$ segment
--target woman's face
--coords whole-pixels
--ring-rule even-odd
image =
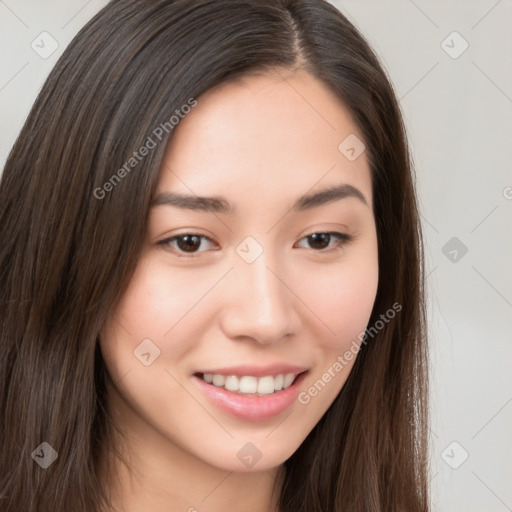
[[[378,283],[378,249],[372,203],[371,175],[360,132],[341,102],[320,82],[302,70],[281,75],[248,76],[236,83],[224,84],[199,97],[197,106],[176,126],[163,162],[148,226],[145,247],[127,291],[109,316],[100,336],[101,350],[115,386],[109,393],[109,404],[132,437],[160,454],[180,454],[229,471],[252,471],[278,466],[291,456],[325,413],[342,388],[355,361],[345,354],[355,353],[372,311]],[[352,186],[348,194],[336,193],[297,203],[302,196],[311,196],[331,187]],[[295,374],[308,370],[286,389],[275,391],[293,379],[273,376]],[[217,198],[210,210],[198,197]],[[213,383],[206,383],[198,373],[216,374]],[[221,388],[222,383],[232,389],[241,385],[243,394]],[[352,238],[348,241],[326,233],[342,233]],[[186,195],[188,200],[179,200],[173,195]]]

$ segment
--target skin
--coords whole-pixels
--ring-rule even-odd
[[[368,324],[378,285],[378,248],[372,201],[371,175],[366,153],[350,162],[337,148],[350,133],[364,139],[345,107],[324,84],[301,69],[248,77],[213,88],[198,99],[198,105],[177,125],[163,161],[156,194],[169,191],[202,196],[223,196],[236,207],[237,215],[186,210],[165,204],[151,209],[145,248],[125,295],[112,311],[100,335],[101,351],[115,385],[108,390],[108,407],[125,432],[128,441],[123,449],[133,471],[112,458],[118,480],[110,484],[114,504],[126,512],[250,510],[254,512],[274,511],[283,473],[282,463],[295,452],[338,395],[356,359],[351,360],[306,406],[296,401],[287,411],[269,420],[252,422],[236,419],[217,409],[193,383],[192,374],[200,369],[247,364],[266,365],[277,361],[303,365],[310,369],[301,391],[309,389],[353,343]],[[298,196],[347,182],[363,192],[367,205],[352,196],[300,212],[289,211]],[[149,366],[144,366],[132,353],[145,337],[153,340],[161,355]],[[186,232],[207,236],[190,256],[183,242],[161,245],[157,242]],[[264,250],[250,265],[235,250],[247,236],[252,236]],[[336,249],[336,238],[317,246],[306,235],[333,231],[349,234],[355,238]],[[247,442],[254,443],[263,456],[252,468],[243,466],[236,454]]]

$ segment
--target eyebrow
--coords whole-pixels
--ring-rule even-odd
[[[217,213],[234,214],[234,206],[224,198],[219,196],[207,197],[202,197],[194,195],[187,195],[170,192],[163,192],[156,197],[152,203],[152,207],[163,205],[167,205],[189,210],[200,211],[208,211]],[[342,185],[330,187],[315,193],[303,195],[293,205],[292,210],[299,212],[306,210],[339,200],[351,197],[356,198],[368,207],[366,199],[362,192],[354,186],[347,184]]]

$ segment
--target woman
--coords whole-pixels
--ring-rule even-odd
[[[227,1],[113,0],[85,26],[66,49],[42,89],[6,163],[0,186],[1,288],[0,398],[2,406],[0,494],[4,511],[196,510],[307,511],[427,511],[427,370],[421,230],[404,126],[392,87],[369,45],[340,12],[323,0]]]

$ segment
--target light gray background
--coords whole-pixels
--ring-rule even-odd
[[[512,0],[437,1],[415,0],[338,0],[333,2],[364,34],[380,56],[396,88],[406,120],[417,173],[417,185],[425,237],[429,295],[429,322],[432,350],[432,490],[434,510],[454,512],[512,512],[512,378],[510,370],[512,358],[511,330],[512,324],[512,171],[512,30]],[[95,0],[0,1],[0,49],[1,53],[0,108],[3,130],[0,142],[0,163],[1,167],[45,78],[72,37],[107,2]],[[51,50],[50,39],[40,40],[45,30],[59,43],[56,51],[44,60],[31,48],[32,41],[43,51]],[[458,56],[467,41],[469,48]]]

